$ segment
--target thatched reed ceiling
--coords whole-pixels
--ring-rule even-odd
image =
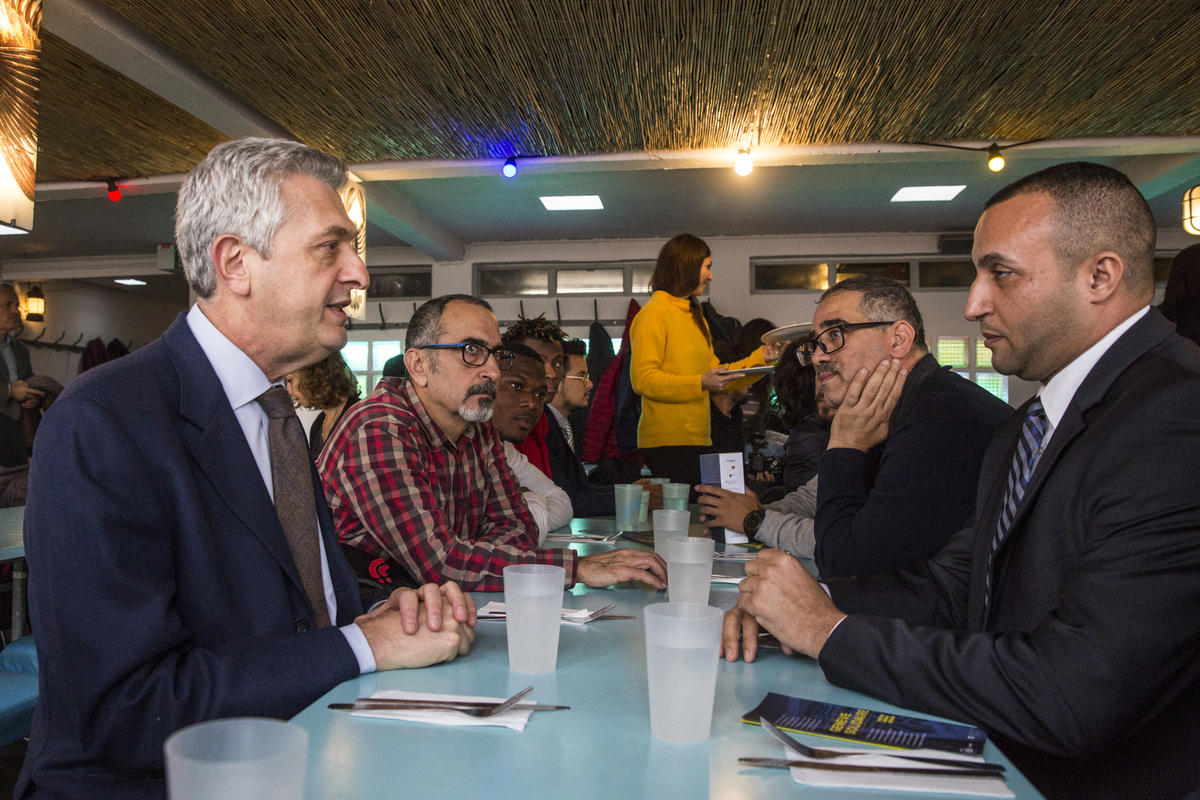
[[[1200,135],[1200,1],[1113,2],[1098,0],[927,0],[905,4],[889,0],[610,0],[468,0],[461,2],[399,0],[105,0],[114,10],[303,141],[338,152],[350,161],[583,154],[739,146],[750,141],[764,145],[1169,135]],[[47,34],[44,38],[40,180],[83,179],[112,174],[130,177],[186,170],[221,135]]]

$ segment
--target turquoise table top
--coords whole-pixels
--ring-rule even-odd
[[[662,743],[650,737],[642,608],[666,600],[666,593],[636,588],[595,590],[580,586],[565,594],[564,607],[593,609],[615,601],[614,614],[636,615],[634,620],[598,620],[583,626],[562,625],[556,673],[534,676],[509,672],[504,622],[480,621],[473,651],[451,663],[425,669],[376,673],[340,684],[293,719],[310,733],[307,797],[315,800],[382,797],[513,798],[638,798],[656,796],[675,798],[776,798],[802,795],[807,798],[918,797],[912,793],[807,788],[793,782],[788,771],[749,768],[737,764],[740,756],[782,757],[784,751],[760,727],[739,721],[771,691],[824,701],[903,713],[907,710],[829,684],[814,661],[765,649],[754,664],[720,662],[711,735],[707,742],[690,746]],[[537,702],[570,705],[570,711],[535,712],[523,733],[497,727],[464,728],[355,717],[326,707],[388,689],[506,697],[530,684]],[[1009,765],[1007,784],[1019,799],[1041,797],[990,741],[985,758]],[[736,586],[713,584],[709,603],[728,609],[736,602]],[[503,598],[502,594],[476,594],[477,605]],[[804,735],[810,745],[832,742]]]
[[[0,508],[0,562],[23,558],[25,554],[23,536],[24,506],[8,508]]]

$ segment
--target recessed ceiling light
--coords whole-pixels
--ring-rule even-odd
[[[134,278],[126,278],[122,279],[114,279],[114,282],[126,286],[143,286],[147,285],[147,282]]]
[[[539,198],[547,211],[592,210],[600,210],[604,208],[601,198],[597,195],[581,195],[579,196],[543,196]]]
[[[951,185],[947,186],[913,186],[903,187],[897,191],[891,199],[891,202],[948,201],[955,198],[967,186],[963,185]]]

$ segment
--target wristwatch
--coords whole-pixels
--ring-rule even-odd
[[[765,516],[765,509],[759,508],[751,511],[744,517],[743,524],[743,533],[747,536],[753,538],[757,532]]]

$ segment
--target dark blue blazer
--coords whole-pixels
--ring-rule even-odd
[[[40,662],[40,696],[25,764],[16,789],[16,797],[163,798],[162,744],[171,732],[200,720],[245,715],[290,718],[337,683],[359,674],[355,656],[338,629],[317,627],[265,485],[216,375],[181,315],[160,339],[127,356],[87,372],[72,383],[49,410],[39,430],[32,462],[25,525],[30,608]],[[330,515],[314,470],[321,533],[335,589],[339,626],[362,613],[355,581],[338,548]]]
[[[1157,310],[1152,309],[1113,344],[1080,385],[1040,459],[1009,533],[992,560],[989,555],[1024,408],[1000,430],[980,469],[976,524],[960,532],[935,559],[909,570],[828,582],[834,602],[850,616],[831,634],[819,658],[828,680],[908,708],[980,724],[1047,798],[1179,798],[1200,788],[1200,550],[1200,351],[1177,334]],[[991,568],[991,602],[983,602]]]

